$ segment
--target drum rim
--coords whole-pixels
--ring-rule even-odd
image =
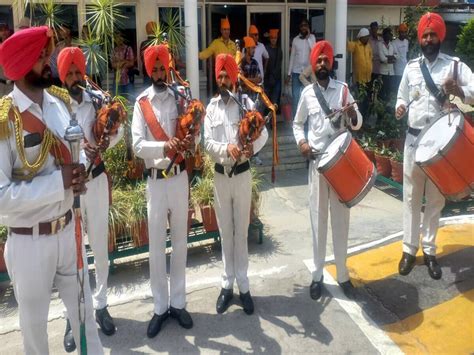
[[[349,208],[350,208],[358,204],[370,191],[375,184],[375,183],[377,176],[377,171],[374,163],[372,162],[373,171],[372,175],[364,187],[359,193],[359,194],[349,201],[343,203]]]
[[[457,108],[451,111],[458,111],[461,117],[459,123],[459,125],[456,130],[455,133],[446,145],[442,149],[438,150],[438,154],[432,157],[425,161],[421,162],[416,160],[416,151],[419,145],[419,142],[429,129],[430,127],[447,114],[446,109],[441,112],[446,114],[441,115],[435,120],[430,124],[424,128],[417,138],[414,145],[415,151],[415,163],[421,167],[426,166],[433,164],[441,159],[446,153],[446,152],[450,150],[463,130],[464,124],[465,119],[463,113]]]
[[[331,141],[326,144],[321,151],[321,152],[325,152],[330,144],[332,143],[332,141],[336,139],[336,138],[344,133],[348,133],[348,137],[338,149],[336,154],[323,166],[319,168],[319,163],[318,161],[318,166],[317,168],[318,172],[323,173],[327,171],[333,167],[339,160],[341,158],[342,154],[346,152],[349,146],[352,141],[352,135],[350,131],[346,129],[344,129],[337,133],[338,134],[333,135]],[[341,152],[341,148],[342,146],[342,150]]]

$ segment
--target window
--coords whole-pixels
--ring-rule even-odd
[[[77,6],[75,5],[56,4],[54,16],[54,22],[58,25],[67,25],[71,30],[72,37],[78,37],[78,13]],[[34,5],[32,9],[30,9],[30,4],[28,4],[25,10],[24,16],[30,17],[32,22],[32,26],[36,26],[43,25],[47,24],[48,20],[48,16],[41,5],[38,4]]]

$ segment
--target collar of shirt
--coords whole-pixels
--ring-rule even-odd
[[[316,83],[320,88],[322,92],[329,91],[327,90],[332,90],[336,89],[336,82],[330,76],[329,78],[329,82],[327,88],[324,88],[324,87],[320,85],[318,81],[316,81]]]
[[[146,93],[150,101],[156,100],[161,101],[163,101],[171,97],[174,99],[174,95],[171,89],[167,89],[160,92],[156,91],[156,90],[153,84],[147,89]]]
[[[78,103],[77,100],[70,96],[71,104],[72,106],[81,107],[87,104],[92,102],[92,100],[89,94],[82,90],[82,98],[81,103]]]
[[[443,53],[439,52],[437,57],[436,58],[433,62],[430,62],[423,54],[422,56],[422,60],[426,63],[427,67],[431,70],[433,68],[439,63],[450,59],[448,56]]]
[[[42,108],[38,104],[34,102],[15,85],[11,94],[14,100],[14,101],[18,108],[20,113],[22,113],[27,110],[31,110],[34,114],[41,118],[44,109],[45,109],[46,105],[55,104],[57,103],[53,96],[52,96],[45,90],[43,90],[43,99]]]

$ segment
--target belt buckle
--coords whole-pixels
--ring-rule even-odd
[[[224,164],[224,171],[225,175],[229,176],[233,166],[225,166]],[[234,170],[234,174],[235,176],[235,172]]]
[[[66,224],[66,214],[51,222],[51,234],[55,234],[64,229],[64,228]]]

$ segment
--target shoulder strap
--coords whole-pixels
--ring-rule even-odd
[[[318,84],[316,83],[313,84],[313,89],[315,93],[317,99],[320,105],[320,106],[326,115],[328,115],[331,113],[331,109],[330,109],[328,104],[321,91]]]
[[[0,140],[4,140],[8,138],[9,137],[11,132],[9,126],[9,115],[10,109],[12,105],[12,98],[8,96],[3,96],[0,100]]]
[[[419,62],[422,74],[426,83],[427,87],[430,92],[436,99],[439,105],[443,106],[447,98],[446,94],[439,89],[438,88],[434,82],[424,61],[421,57]]]

